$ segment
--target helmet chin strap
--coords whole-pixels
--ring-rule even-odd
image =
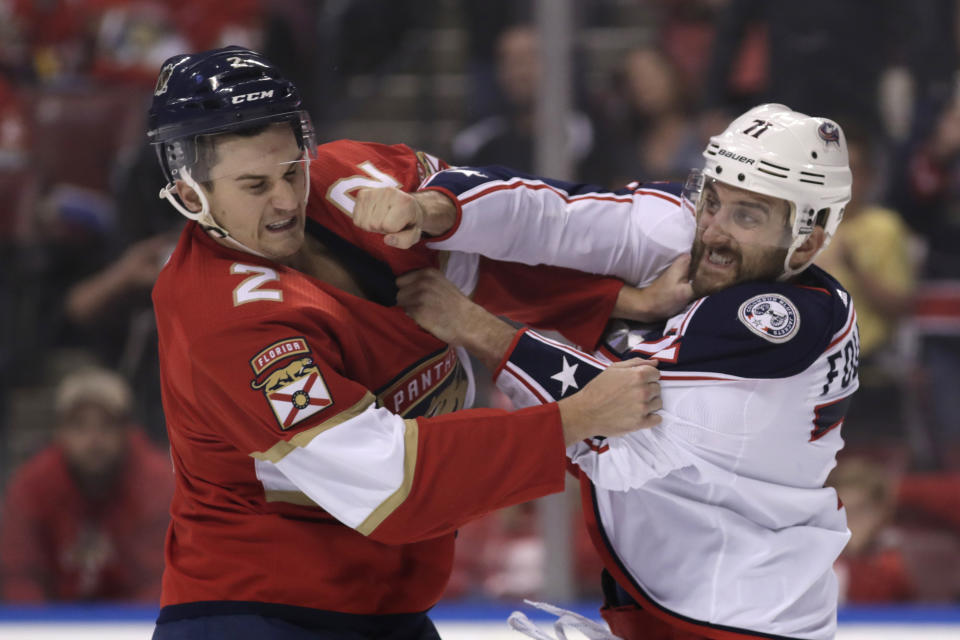
[[[797,268],[790,268],[790,261],[796,251],[811,235],[802,235],[797,237],[793,242],[788,250],[784,263],[784,272],[778,279],[778,281],[785,281],[800,273],[815,262],[816,258],[825,250],[830,243],[832,237],[825,233],[824,240],[820,248],[807,261]]]
[[[159,193],[159,197],[166,200],[180,213],[189,219],[195,221],[212,236],[242,251],[261,257],[268,258],[265,255],[248,247],[230,236],[228,231],[215,221],[210,211],[209,202],[203,190],[190,173],[189,168],[184,167],[179,170],[179,178],[196,192],[201,204],[201,209],[197,212],[191,211],[184,206],[178,196],[175,183],[168,183]]]
[[[785,257],[783,267],[784,271],[776,280],[781,282],[788,280],[806,269],[813,261],[813,257],[799,267],[795,268],[791,268],[790,264],[791,260],[795,253],[811,235],[810,233],[799,233],[800,222],[798,219],[798,205],[792,201],[788,201],[790,206],[789,219],[793,237]]]
[[[794,239],[791,245],[788,249],[784,262],[784,271],[777,279],[777,281],[786,281],[804,270],[812,261],[812,259],[798,268],[790,268],[790,262],[796,250],[801,246],[808,236],[802,235]]]
[[[201,209],[197,212],[191,211],[184,206],[178,196],[177,188],[174,182],[168,183],[159,193],[160,199],[165,199],[180,213],[189,219],[198,222],[204,229],[220,238],[230,237],[228,231],[217,223],[210,212],[209,203],[203,190],[190,173],[189,168],[184,167],[179,170],[179,179],[196,192],[201,204]]]

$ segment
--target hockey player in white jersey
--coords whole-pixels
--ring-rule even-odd
[[[581,473],[585,510],[593,539],[606,565],[604,615],[614,633],[626,639],[832,638],[836,627],[837,585],[831,566],[848,539],[845,514],[834,490],[822,486],[842,444],[839,427],[857,383],[858,337],[852,300],[833,278],[811,263],[838,227],[851,191],[844,134],[834,122],[794,112],[781,105],[764,105],[747,112],[709,142],[704,171],[693,175],[682,192],[674,185],[653,185],[617,192],[523,176],[495,167],[437,173],[424,188],[445,193],[455,204],[454,214],[433,194],[418,194],[417,208],[406,209],[388,193],[373,194],[358,224],[387,233],[388,242],[402,246],[418,235],[418,216],[449,216],[451,230],[432,245],[534,263],[542,262],[618,275],[631,283],[648,284],[693,242],[688,274],[671,278],[690,281],[697,298],[680,313],[660,323],[614,322],[593,357],[528,331],[516,331],[471,303],[434,271],[409,274],[400,279],[400,301],[420,324],[446,341],[465,346],[493,368],[497,384],[520,406],[550,401],[576,391],[611,362],[640,356],[661,362],[662,425],[619,438],[586,440],[567,449]]]

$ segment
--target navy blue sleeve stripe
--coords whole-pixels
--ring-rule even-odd
[[[813,425],[809,441],[812,442],[822,437],[836,427],[841,425],[847,413],[853,397],[853,393],[832,402],[815,407],[815,411]]]
[[[582,388],[606,368],[601,362],[579,351],[543,338],[532,332],[528,332],[521,336],[508,361],[508,368],[516,377],[518,370],[538,384],[555,399],[566,397]]]

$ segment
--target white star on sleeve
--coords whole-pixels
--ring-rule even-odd
[[[563,366],[561,371],[550,378],[561,382],[562,386],[560,396],[564,395],[569,387],[576,389],[580,389],[574,376],[579,365],[578,363],[572,365],[567,361],[565,356],[563,356]]]
[[[452,168],[444,171],[450,173],[458,173],[462,174],[467,177],[488,177],[482,172],[465,168]]]

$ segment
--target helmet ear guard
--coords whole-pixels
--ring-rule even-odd
[[[818,226],[824,228],[825,238],[821,250],[829,243],[843,217],[843,211],[851,196],[852,179],[848,162],[846,140],[840,127],[833,121],[796,112],[783,105],[765,104],[754,108],[734,120],[722,134],[712,137],[703,154],[706,160],[703,172],[706,177],[739,188],[785,200],[791,205],[790,228],[792,239],[785,259],[782,279],[790,278],[810,265],[817,254],[798,267],[790,267],[791,258]]]

